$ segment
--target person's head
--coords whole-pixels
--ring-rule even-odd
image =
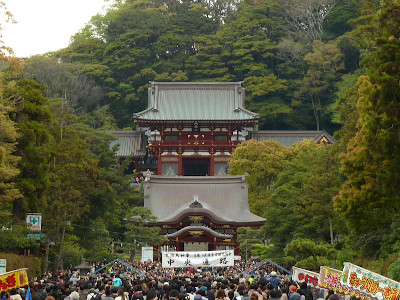
[[[228,294],[228,298],[231,300],[235,299],[234,298],[234,292],[231,288],[231,290],[229,290]]]
[[[151,289],[147,294],[147,295],[146,299],[149,300],[157,300],[158,298],[158,297],[157,293],[155,289]]]
[[[217,299],[224,299],[225,297],[225,291],[221,289],[219,289],[216,294],[215,297]]]
[[[253,300],[258,300],[258,294],[255,292],[253,292],[250,296],[250,298],[248,299]]]
[[[302,290],[303,289],[307,289],[307,283],[306,282],[302,282],[300,286]]]
[[[177,300],[179,295],[179,291],[175,289],[172,289],[169,293],[169,299],[173,299]]]
[[[289,289],[290,293],[296,293],[297,291],[297,286],[293,284],[289,286]]]
[[[122,296],[123,298],[124,294],[124,291],[121,287],[119,290],[118,288],[117,295],[118,296]]]
[[[331,294],[333,295],[329,296],[328,300],[339,300],[339,296],[336,294]]]

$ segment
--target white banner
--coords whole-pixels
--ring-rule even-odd
[[[380,300],[394,300],[400,298],[400,283],[373,272],[350,263],[344,263],[343,275],[341,279],[342,283],[346,285],[348,289],[345,293],[361,298],[367,298],[370,296],[376,298]]]
[[[306,282],[308,286],[317,287],[318,285],[319,273],[314,272],[304,269],[296,267],[292,267],[293,271],[292,279],[295,281],[300,282],[298,283]]]
[[[207,251],[185,252],[162,252],[162,267],[165,268],[194,267],[207,267],[230,266],[234,266],[234,250],[224,250],[222,251]]]

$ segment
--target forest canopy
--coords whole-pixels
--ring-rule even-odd
[[[27,211],[41,211],[48,220],[46,235],[46,255],[52,256],[53,268],[79,261],[82,252],[92,261],[127,253],[132,257],[143,242],[158,240],[156,230],[148,237],[140,227],[135,233],[124,222],[130,210],[151,218],[146,211],[136,212],[144,201],[141,191],[131,187],[126,172],[128,160],[121,164],[109,146],[112,136],[106,132],[118,129],[134,129],[132,114],[147,108],[147,89],[152,81],[241,81],[246,89],[245,106],[260,115],[258,128],[264,130],[326,130],[338,141],[329,147],[303,141],[287,148],[275,142],[246,141],[231,155],[230,174],[247,174],[251,211],[267,219],[262,230],[242,229],[240,236],[253,255],[315,269],[321,264],[332,266],[357,259],[361,265],[374,264],[371,268],[378,272],[386,272],[384,261],[391,261],[391,278],[398,278],[400,247],[400,197],[398,191],[400,184],[400,94],[399,86],[400,4],[395,0],[241,0],[184,0],[117,0],[104,15],[96,15],[72,37],[69,47],[18,61],[6,47],[1,54],[0,121],[0,212],[4,229],[16,224],[19,235],[11,240],[6,230],[0,231],[13,248],[2,247],[0,251],[20,251],[38,246],[25,238],[26,230],[21,224]],[[296,247],[311,250],[312,256],[292,251]],[[122,247],[115,251],[116,242]]]

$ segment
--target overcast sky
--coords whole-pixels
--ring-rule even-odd
[[[28,57],[32,55],[45,53],[49,51],[54,51],[68,46],[70,38],[89,21],[91,17],[102,11],[103,6],[108,5],[104,0],[5,0],[8,10],[12,13],[18,24],[5,24],[2,32],[4,44],[13,48],[14,51],[18,57]]]

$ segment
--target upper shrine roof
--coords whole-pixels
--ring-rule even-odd
[[[148,109],[133,115],[136,120],[147,120],[170,121],[190,120],[203,121],[207,120],[226,121],[231,120],[235,121],[248,120],[257,120],[259,116],[255,113],[249,111],[244,108],[244,100],[245,92],[240,82],[225,82],[223,83],[215,82],[152,82],[148,94]]]

